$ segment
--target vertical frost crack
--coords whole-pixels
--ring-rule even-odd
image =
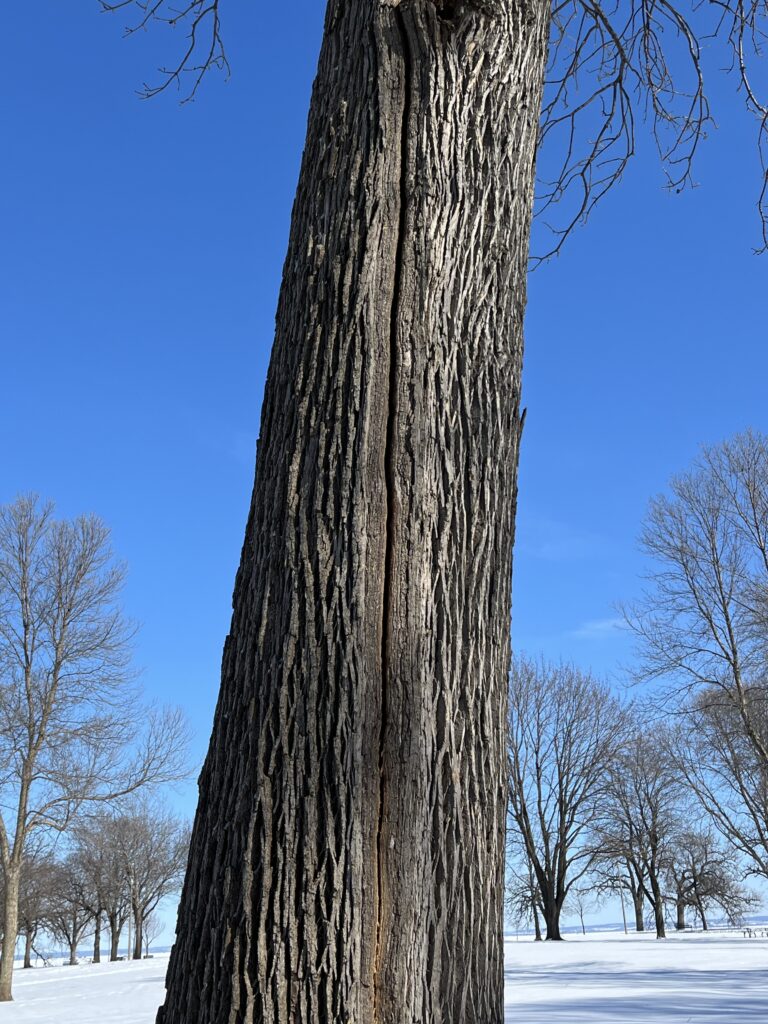
[[[395,442],[397,408],[398,366],[397,348],[406,226],[408,161],[408,135],[411,106],[411,85],[412,63],[407,28],[400,4],[392,8],[392,15],[399,35],[403,62],[403,90],[399,147],[399,201],[389,333],[389,374],[387,419],[384,461],[386,504],[385,551],[382,603],[381,654],[381,708],[378,756],[379,794],[376,846],[377,910],[374,970],[374,1023],[379,1020],[378,978],[382,953],[383,909],[385,895],[383,833],[385,813],[386,780],[385,750],[388,715],[392,605],[392,583],[396,513],[396,475]]]

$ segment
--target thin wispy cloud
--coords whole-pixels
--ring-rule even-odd
[[[569,633],[570,636],[577,639],[598,640],[612,637],[618,632],[623,630],[627,627],[625,621],[619,617],[612,617],[587,621]]]

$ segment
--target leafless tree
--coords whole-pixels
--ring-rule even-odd
[[[53,854],[46,844],[29,844],[24,859],[21,872],[19,898],[19,931],[24,937],[24,968],[30,968],[32,953],[38,932],[44,930],[48,903],[51,891],[51,884],[55,869]]]
[[[768,879],[768,768],[744,727],[744,715],[735,702],[724,702],[718,694],[711,696],[705,691],[689,705],[687,713],[675,731],[674,754],[681,773],[717,830],[746,861],[750,873]],[[750,692],[744,699],[746,714],[752,724],[752,731],[765,736],[763,721],[767,705],[761,698],[755,705]]]
[[[53,865],[46,903],[46,930],[56,941],[64,944],[69,952],[69,965],[77,965],[77,953],[78,947],[93,925],[93,915],[90,909],[90,901],[87,881],[84,877],[76,858],[69,856],[63,861]]]
[[[542,912],[540,891],[529,859],[519,850],[512,849],[507,861],[506,893],[505,902],[508,915],[516,925],[531,923],[533,925],[535,941],[543,941],[540,921]]]
[[[110,962],[117,959],[120,935],[130,912],[130,902],[125,861],[121,848],[121,819],[119,811],[109,810],[90,814],[77,821],[73,827],[71,843],[73,854],[87,883],[90,905],[94,918],[94,962],[100,961],[101,918],[105,918],[110,934]]]
[[[39,832],[63,832],[83,806],[109,802],[142,786],[177,779],[185,773],[186,729],[180,712],[147,709],[129,675],[131,629],[117,605],[125,571],[112,557],[107,527],[93,515],[67,521],[54,519],[52,505],[40,504],[35,497],[22,497],[0,509],[0,857],[5,883],[3,942],[0,970],[0,1001],[12,998],[12,970],[18,924],[18,903],[21,871],[28,842]]]
[[[746,913],[755,909],[758,903],[757,897],[743,885],[743,875],[731,849],[724,847],[711,830],[688,827],[681,832],[674,843],[667,867],[670,888],[676,908],[676,930],[686,929],[686,910],[691,909],[697,914],[703,929],[708,930],[710,908],[720,910],[730,924],[741,924]]]
[[[651,503],[641,538],[642,547],[651,560],[644,597],[626,610],[627,621],[638,639],[639,677],[663,681],[662,695],[674,708],[705,712],[707,707],[720,708],[731,722],[735,715],[756,758],[768,768],[768,519],[768,437],[749,431],[715,447],[705,448],[691,471],[671,480],[670,494],[657,497]]]
[[[624,896],[628,895],[633,909],[635,931],[641,932],[645,931],[644,910],[645,898],[643,888],[642,864],[639,859],[628,859],[627,852],[620,843],[615,843],[615,836],[607,846],[602,845],[604,837],[598,828],[598,842],[595,848],[595,859],[593,869],[596,890],[599,894],[619,896],[624,908]]]
[[[182,883],[189,850],[189,828],[187,823],[158,804],[145,799],[136,801],[129,813],[124,813],[115,819],[112,830],[123,862],[134,926],[134,938],[133,959],[141,959],[145,922],[167,896],[178,893]]]
[[[608,783],[602,798],[599,818],[595,830],[603,857],[627,865],[631,878],[651,907],[658,939],[666,937],[665,916],[666,889],[665,874],[672,859],[674,846],[685,818],[684,807],[687,793],[677,769],[669,756],[665,726],[656,722],[652,728],[636,732],[628,741],[611,767]]]
[[[552,665],[521,657],[514,662],[510,680],[509,743],[510,838],[513,846],[520,849],[529,861],[540,892],[547,939],[560,939],[560,913],[570,891],[589,872],[596,855],[588,839],[597,801],[602,792],[625,727],[625,712],[608,686],[566,664]]]
[[[163,928],[163,924],[157,911],[153,911],[144,918],[142,928],[144,948],[144,956],[149,957],[151,946],[161,933]]]

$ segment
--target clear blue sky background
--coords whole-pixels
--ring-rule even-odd
[[[96,0],[39,0],[7,7],[3,20],[0,198],[0,502],[31,489],[55,500],[62,515],[95,510],[113,527],[115,550],[130,563],[127,611],[143,624],[135,653],[150,694],[186,706],[195,730],[197,757],[204,755],[217,691],[220,655],[250,493],[262,391],[272,338],[274,312],[321,30],[323,3],[299,0],[288,6],[224,0],[224,31],[234,74],[228,83],[211,76],[194,103],[180,108],[172,95],[141,102],[134,91],[177,51],[182,38],[157,32],[123,40],[120,19],[99,14]],[[522,461],[513,634],[516,647],[572,659],[618,680],[631,646],[615,624],[614,602],[634,595],[642,567],[635,540],[647,500],[694,457],[699,443],[716,441],[746,426],[767,428],[766,259],[751,254],[759,235],[754,205],[759,185],[753,126],[731,80],[714,76],[710,90],[718,125],[700,154],[696,191],[670,197],[648,141],[622,183],[558,258],[531,276],[524,397],[528,410]],[[192,814],[194,786],[179,801]]]

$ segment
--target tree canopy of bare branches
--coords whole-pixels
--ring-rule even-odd
[[[768,629],[765,600],[768,593],[768,438],[749,431],[717,447],[705,448],[692,470],[672,479],[669,495],[660,495],[651,502],[640,542],[651,563],[643,599],[626,609],[626,618],[638,641],[639,677],[663,682],[662,697],[676,708],[716,704],[735,712],[756,755],[768,767],[768,734],[766,724]]]
[[[714,125],[706,90],[702,42],[715,38],[721,45],[721,65],[732,71],[746,107],[756,120],[759,169],[757,202],[762,234],[759,252],[768,248],[768,90],[759,63],[768,25],[767,0],[596,0],[552,0],[549,57],[541,115],[540,143],[544,150],[542,165],[554,169],[538,183],[537,212],[552,229],[552,246],[535,259],[535,264],[558,252],[575,226],[585,221],[597,202],[619,181],[635,153],[638,123],[647,122],[671,191],[679,191],[694,184],[694,158],[709,128]],[[217,70],[229,77],[231,70],[224,45],[222,0],[99,0],[103,12],[128,14],[126,34],[132,36],[152,25],[181,29],[186,37],[174,62],[159,69],[159,81],[142,87],[141,96],[150,97],[175,87],[185,102],[193,99],[207,72]],[[451,4],[451,17],[460,16],[462,4]],[[488,3],[485,13],[493,15],[493,4]]]
[[[608,686],[566,664],[550,665],[521,657],[514,662],[510,680],[509,741],[510,843],[526,857],[538,887],[548,939],[560,939],[560,914],[571,889],[586,875],[595,859],[594,849],[587,840],[599,798],[618,749],[625,725],[624,710]]]
[[[685,818],[682,808],[686,795],[682,780],[669,754],[670,748],[665,727],[658,723],[651,729],[636,729],[611,766],[598,814],[595,819],[595,830],[601,858],[627,865],[633,881],[652,908],[657,937],[666,937],[665,914],[665,873],[671,862],[674,846]]]
[[[4,932],[0,984],[0,1001],[11,998],[12,968],[16,937],[20,872],[29,838],[42,831],[64,832],[82,806],[110,802],[143,786],[179,779],[186,774],[187,731],[180,711],[152,709],[142,702],[129,670],[131,630],[118,605],[125,569],[112,557],[107,527],[95,516],[83,516],[71,521],[54,519],[53,506],[23,496],[0,510],[0,860],[5,880]]]
[[[768,437],[748,431],[720,445],[705,449],[691,471],[673,479],[670,493],[652,501],[641,540],[652,562],[643,598],[626,612],[638,641],[639,677],[657,682],[656,702],[684,716],[675,743],[681,771],[723,836],[751,860],[753,869],[764,876],[768,865],[768,614]]]

